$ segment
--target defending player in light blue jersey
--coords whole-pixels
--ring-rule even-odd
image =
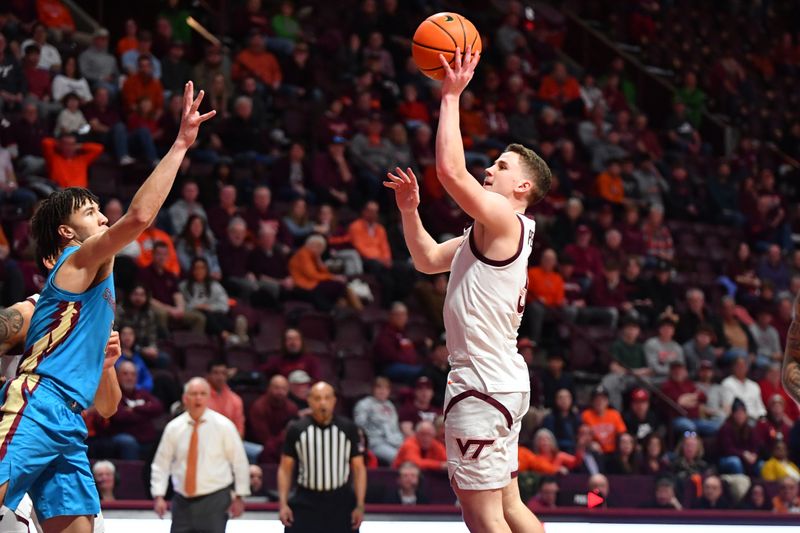
[[[214,110],[201,116],[198,111],[204,92],[193,98],[193,85],[190,81],[185,87],[180,130],[174,144],[135,195],[126,214],[109,229],[105,215],[100,212],[97,198],[86,189],[70,188],[55,192],[41,204],[31,223],[39,259],[54,263],[34,312],[17,376],[0,388],[0,502],[15,510],[25,492],[29,493],[45,531],[91,532],[93,516],[99,512],[99,501],[86,454],[86,427],[80,414],[92,402],[99,387],[116,386],[116,379],[104,379],[114,369],[104,370],[105,346],[113,325],[115,301],[113,277],[113,261],[116,253],[139,236],[155,219],[172,186],[182,160],[197,136],[200,124],[214,116]]]

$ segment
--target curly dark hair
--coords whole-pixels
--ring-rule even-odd
[[[36,252],[37,260],[40,264],[49,259],[54,261],[60,254],[66,243],[59,233],[58,228],[62,225],[67,223],[71,215],[78,210],[88,201],[93,202],[99,205],[99,198],[86,188],[70,187],[52,193],[48,198],[42,201],[31,220],[32,235],[36,243]]]

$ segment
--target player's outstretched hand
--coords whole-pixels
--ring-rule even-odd
[[[451,95],[459,96],[464,90],[472,78],[476,67],[480,59],[480,51],[472,52],[472,47],[468,45],[463,55],[460,46],[456,48],[454,65],[452,68],[441,53],[439,59],[445,72],[442,84],[442,96]]]
[[[413,213],[418,207],[420,203],[420,197],[417,179],[410,167],[405,172],[398,167],[395,170],[396,174],[391,173],[387,173],[388,181],[383,182],[384,186],[395,191],[395,198],[399,210],[404,213]]]
[[[106,347],[103,369],[104,371],[114,367],[121,354],[121,347],[119,335],[118,331],[112,331]]]
[[[197,112],[204,96],[204,90],[200,91],[196,99],[194,97],[194,90],[193,81],[185,83],[182,108],[182,115],[180,127],[176,142],[188,149],[196,140],[200,125],[204,122],[215,116],[216,111],[212,110],[202,115]]]

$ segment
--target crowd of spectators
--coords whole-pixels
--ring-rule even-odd
[[[117,256],[115,265],[123,355],[117,367],[124,396],[117,414],[107,421],[87,412],[92,457],[150,460],[164,424],[179,406],[181,385],[192,375],[205,375],[212,387],[210,406],[234,422],[251,463],[276,463],[289,420],[308,414],[308,386],[321,378],[340,386],[341,408],[362,428],[369,466],[399,467],[398,490],[386,490],[386,499],[408,503],[424,501],[424,478],[446,471],[442,435],[443,393],[448,370],[441,318],[447,275],[424,277],[413,270],[391,196],[379,185],[387,169],[412,168],[420,180],[422,220],[437,240],[460,234],[469,220],[436,181],[433,138],[438,110],[438,86],[418,73],[408,51],[418,5],[394,0],[327,3],[286,1],[268,6],[254,0],[235,8],[225,46],[201,42],[172,7],[159,15],[152,32],[131,18],[119,36],[98,28],[82,44],[16,2],[0,14],[0,167],[2,305],[8,305],[39,289],[42,279],[32,254],[28,220],[39,199],[58,186],[103,186],[102,203],[111,225],[123,214],[130,171],[140,180],[169,146],[180,122],[180,88],[190,76],[206,94],[203,108],[218,110],[181,167],[170,201],[153,226]],[[538,222],[519,348],[531,370],[532,406],[521,436],[520,469],[539,479],[532,505],[553,506],[560,475],[584,473],[596,489],[610,491],[605,474],[658,476],[653,506],[676,508],[675,490],[695,486],[698,507],[751,506],[799,511],[797,492],[800,428],[797,407],[780,388],[779,364],[795,296],[800,288],[800,255],[791,236],[799,221],[785,194],[786,179],[746,136],[732,154],[720,157],[702,137],[697,122],[704,99],[682,88],[664,129],[652,129],[623,62],[577,66],[560,61],[558,51],[565,30],[544,20],[531,27],[517,1],[504,13],[471,9],[466,1],[457,7],[485,32],[482,62],[462,101],[461,118],[467,165],[477,178],[508,142],[534,146],[554,171],[550,196],[529,212]],[[783,484],[773,504],[753,478]],[[106,496],[110,465],[98,462],[98,487]],[[659,2],[639,2],[642,17],[657,17]]]

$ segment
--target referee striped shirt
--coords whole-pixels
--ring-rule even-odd
[[[321,492],[337,490],[349,482],[350,472],[350,459],[363,454],[356,425],[346,418],[335,416],[329,425],[323,426],[314,421],[312,417],[307,416],[290,425],[287,431],[283,453],[293,458],[298,465],[297,474],[298,485],[309,490]]]

